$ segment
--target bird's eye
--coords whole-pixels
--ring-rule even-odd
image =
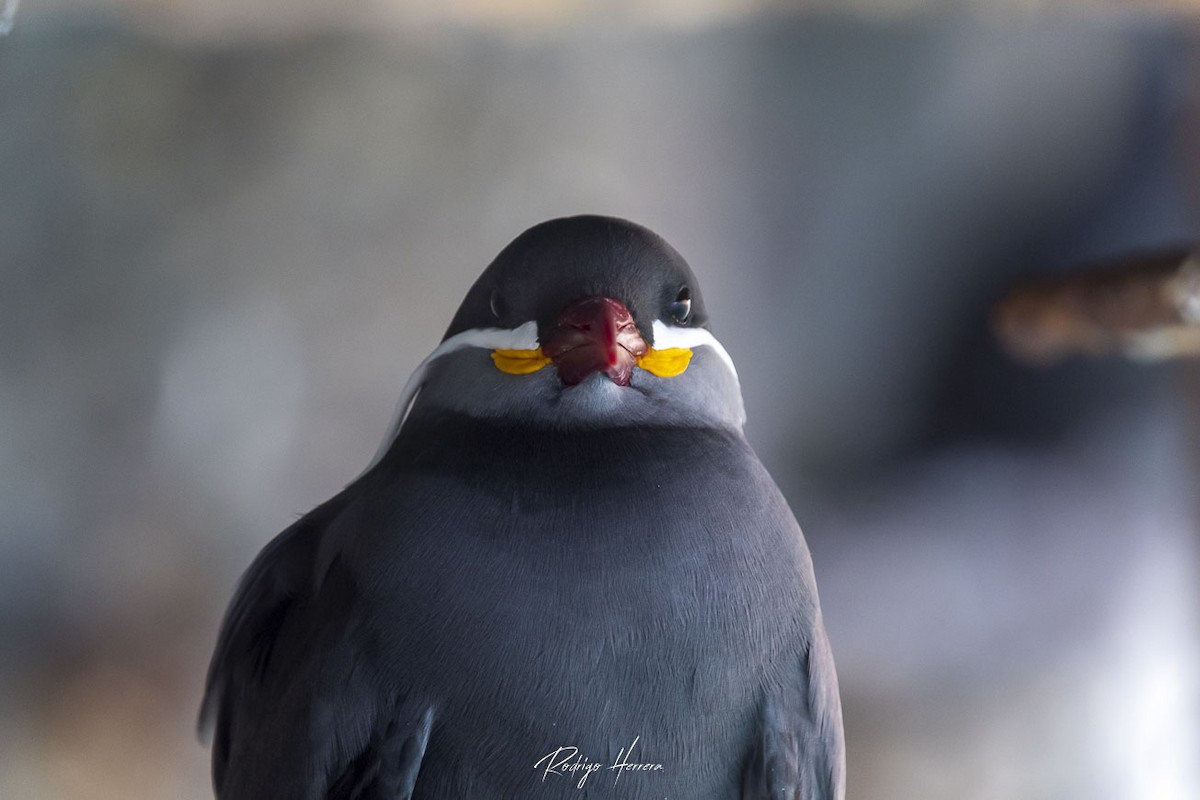
[[[496,288],[491,294],[489,303],[491,312],[497,320],[501,320],[504,310],[503,303],[500,295],[500,291]]]
[[[678,322],[682,324],[687,322],[691,315],[691,293],[689,288],[685,286],[680,289],[675,299],[670,305],[669,310],[672,317]]]

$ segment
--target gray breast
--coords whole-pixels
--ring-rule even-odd
[[[798,526],[776,488],[738,433],[702,429],[658,428],[565,433],[487,423],[458,416],[435,415],[410,421],[392,453],[366,480],[352,536],[344,543],[361,578],[385,672],[401,691],[420,693],[436,707],[444,728],[433,736],[422,773],[444,771],[446,785],[504,774],[518,781],[540,756],[567,742],[601,759],[613,758],[636,736],[642,753],[689,775],[696,791],[724,791],[736,785],[766,669],[803,645],[816,615],[811,566]],[[654,787],[653,776],[638,776],[642,787]]]

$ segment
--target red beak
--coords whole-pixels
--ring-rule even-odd
[[[623,303],[603,296],[590,296],[572,303],[563,310],[556,326],[542,344],[542,351],[556,364],[561,381],[568,386],[576,385],[595,372],[604,372],[616,385],[624,386],[628,384],[638,357],[645,354],[648,348],[636,326],[631,313]]]

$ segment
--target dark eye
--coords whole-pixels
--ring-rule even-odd
[[[500,292],[498,289],[492,291],[489,303],[491,311],[497,320],[500,320],[504,311],[503,303],[500,296]]]
[[[678,322],[682,324],[687,322],[691,315],[691,293],[689,288],[685,286],[680,289],[675,299],[670,305],[669,310],[672,317]]]

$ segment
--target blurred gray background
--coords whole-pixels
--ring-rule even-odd
[[[1186,799],[1200,796],[1200,589],[1196,501],[1200,375],[1193,365],[1092,360],[1035,370],[1007,359],[987,334],[987,309],[1012,281],[1130,252],[1194,242],[1200,232],[1200,35],[1188,6],[908,3],[790,8],[767,2],[627,3],[621,15],[574,3],[306,3],[23,2],[0,50],[0,798],[208,798],[207,750],[195,740],[194,718],[220,615],[243,568],[275,533],[353,478],[374,453],[406,375],[437,342],[466,288],[500,248],[528,225],[578,211],[620,214],[658,230],[688,258],[703,282],[715,330],[738,364],[749,413],[748,435],[785,490],[811,544],[844,692],[851,800]]]

